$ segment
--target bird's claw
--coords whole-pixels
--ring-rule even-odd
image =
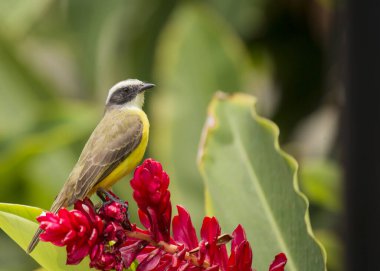
[[[107,205],[112,203],[113,202],[117,202],[127,209],[128,211],[128,204],[125,202],[121,200],[111,192],[103,188],[98,188],[96,192],[99,198],[103,201],[103,205]]]

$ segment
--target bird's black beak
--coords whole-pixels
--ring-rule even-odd
[[[143,83],[142,87],[139,89],[139,92],[142,92],[148,89],[152,89],[151,88],[155,87],[155,85],[150,83]]]

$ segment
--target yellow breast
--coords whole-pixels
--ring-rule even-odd
[[[147,117],[145,113],[141,110],[134,110],[133,114],[138,114],[140,117],[143,124],[143,131],[141,141],[137,148],[131,152],[129,156],[122,162],[105,178],[92,189],[90,193],[91,194],[96,191],[100,187],[107,189],[112,186],[112,185],[135,169],[140,162],[144,155],[147,146],[149,135],[149,122]]]

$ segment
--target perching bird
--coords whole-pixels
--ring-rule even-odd
[[[57,213],[60,208],[72,205],[76,200],[84,198],[94,193],[100,188],[107,189],[120,179],[132,171],[142,159],[147,145],[149,133],[149,122],[147,117],[142,108],[144,101],[144,91],[153,87],[153,84],[142,82],[136,79],[130,79],[120,82],[113,86],[109,91],[105,107],[105,112],[103,117],[89,138],[77,162],[67,180],[52,205],[50,212]],[[43,230],[38,229],[28,247],[27,252],[31,253],[39,241],[39,236]]]

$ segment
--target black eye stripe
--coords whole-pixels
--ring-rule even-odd
[[[109,104],[115,104],[119,105],[124,104],[132,100],[136,97],[137,92],[136,92],[132,89],[128,87],[124,87],[117,90],[111,95],[109,102]]]

